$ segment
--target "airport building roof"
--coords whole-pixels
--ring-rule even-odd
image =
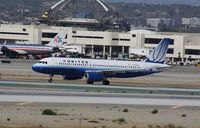
[[[153,31],[142,29],[137,29],[139,30],[135,30],[129,31],[129,33],[134,34],[145,34],[152,35],[156,35],[157,33]]]
[[[58,22],[67,23],[73,23],[86,24],[98,24],[99,22],[99,21],[95,19],[91,19],[79,18],[63,18],[65,19],[58,20]]]

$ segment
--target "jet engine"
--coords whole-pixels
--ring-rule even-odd
[[[102,81],[104,80],[104,74],[102,73],[91,72],[87,72],[84,77],[87,81],[93,82]]]

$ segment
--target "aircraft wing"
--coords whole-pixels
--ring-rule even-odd
[[[124,73],[133,72],[131,73],[141,71],[141,69],[127,69],[121,70],[123,69],[118,70],[114,69],[109,69],[107,70],[87,70],[86,73],[89,72],[99,73],[108,74],[113,74],[120,73]]]
[[[153,71],[163,71],[168,69],[171,67],[164,67],[166,68],[162,67],[153,67],[155,68],[145,69],[123,69],[125,70],[119,69],[120,70],[115,69],[101,70],[87,70],[86,73],[89,72],[99,73],[108,74],[124,73],[136,73],[140,71],[140,72],[143,71],[149,71],[147,70],[151,71],[155,70]]]
[[[27,54],[27,52],[23,50],[13,50],[19,54]]]

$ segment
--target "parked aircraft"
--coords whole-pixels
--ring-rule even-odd
[[[66,30],[63,30],[59,32],[48,44],[44,45],[28,44],[8,44],[4,43],[1,47],[1,49],[0,51],[5,55],[10,58],[16,58],[16,56],[23,55],[27,55],[25,56],[31,55],[35,56],[36,55],[50,55],[51,53],[55,53],[60,51],[62,46],[67,32]]]
[[[168,45],[169,45],[171,39],[167,38],[163,38],[165,39],[162,39],[158,46],[153,50],[147,59],[141,62],[130,61],[108,60],[87,59],[75,58],[69,58],[53,57],[45,58],[41,60],[37,63],[32,66],[32,69],[37,72],[45,74],[49,74],[50,76],[49,82],[53,81],[52,77],[55,75],[62,75],[64,80],[72,80],[81,79],[84,77],[87,81],[88,84],[92,84],[95,82],[99,81],[103,81],[104,86],[105,85],[109,85],[110,83],[107,78],[117,77],[115,78],[121,78],[138,77],[161,72],[169,68],[170,66],[164,63],[166,58],[166,54],[168,49]]]

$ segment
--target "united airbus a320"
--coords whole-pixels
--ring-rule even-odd
[[[51,82],[54,80],[52,79],[54,75],[59,75],[63,76],[63,79],[68,80],[75,80],[85,78],[88,84],[92,84],[95,82],[103,81],[101,82],[105,85],[109,85],[110,83],[107,78],[117,77],[115,78],[126,78],[143,76],[161,72],[171,67],[163,62],[165,62],[165,61],[169,43],[170,43],[171,39],[167,38],[163,38],[165,39],[162,39],[158,46],[153,50],[147,59],[141,62],[131,61],[108,60],[87,59],[75,58],[68,58],[54,57],[46,58],[41,60],[37,63],[32,66],[33,70],[40,73],[47,74],[50,76],[49,82]]]

